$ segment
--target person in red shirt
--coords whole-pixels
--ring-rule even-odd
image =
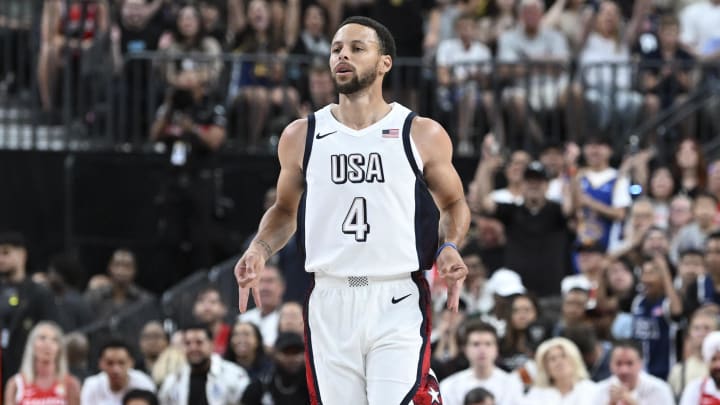
[[[37,324],[31,332],[27,341],[19,374],[14,375],[8,382],[5,390],[4,405],[80,405],[80,383],[75,377],[69,374],[64,346],[62,342],[62,331],[55,323],[44,321]]]
[[[193,308],[193,314],[197,320],[209,327],[213,334],[213,353],[222,354],[226,352],[230,337],[231,329],[229,325],[224,321],[227,313],[227,308],[223,301],[219,290],[213,286],[209,286],[200,290],[196,297]]]

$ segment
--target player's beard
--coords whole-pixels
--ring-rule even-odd
[[[370,86],[375,80],[377,76],[377,67],[364,75],[360,74],[355,75],[349,82],[341,84],[338,81],[336,77],[333,77],[336,86],[339,93],[344,94],[353,94]]]

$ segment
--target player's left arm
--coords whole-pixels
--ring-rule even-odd
[[[423,161],[423,174],[434,200],[440,211],[440,218],[439,231],[441,243],[451,242],[457,245],[461,244],[468,230],[470,222],[470,212],[464,196],[462,183],[452,163],[452,144],[446,131],[436,121],[426,118],[419,117],[414,119],[411,129],[411,134]],[[449,246],[441,250],[436,260],[438,271],[448,286],[448,307],[456,311],[459,298],[460,288],[467,273],[467,269],[458,251]]]

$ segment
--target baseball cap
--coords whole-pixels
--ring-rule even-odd
[[[488,292],[504,297],[525,293],[527,290],[523,285],[520,276],[515,272],[506,268],[500,268],[493,273],[486,285]]]
[[[524,172],[524,179],[533,179],[548,180],[548,175],[543,164],[538,161],[534,161],[529,163]]]
[[[584,275],[578,274],[564,277],[561,282],[561,291],[563,296],[569,292],[573,290],[582,290],[588,292],[592,290],[592,285],[588,278]]]
[[[304,343],[303,339],[299,334],[290,332],[284,332],[279,334],[275,341],[274,348],[276,352],[283,352],[289,350],[294,349],[298,351],[304,351]]]
[[[0,231],[0,245],[8,245],[22,248],[26,247],[26,242],[24,237],[21,233],[13,231]]]

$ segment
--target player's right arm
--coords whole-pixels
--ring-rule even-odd
[[[276,252],[284,246],[296,230],[296,222],[298,206],[304,187],[304,179],[302,163],[304,154],[307,126],[307,119],[299,119],[288,125],[281,136],[278,146],[278,156],[281,167],[276,189],[277,195],[275,203],[266,211],[260,222],[257,234],[235,266],[235,273],[239,288],[239,308],[241,312],[245,312],[250,292],[252,291],[257,307],[262,306],[256,288],[262,271],[267,260]]]

